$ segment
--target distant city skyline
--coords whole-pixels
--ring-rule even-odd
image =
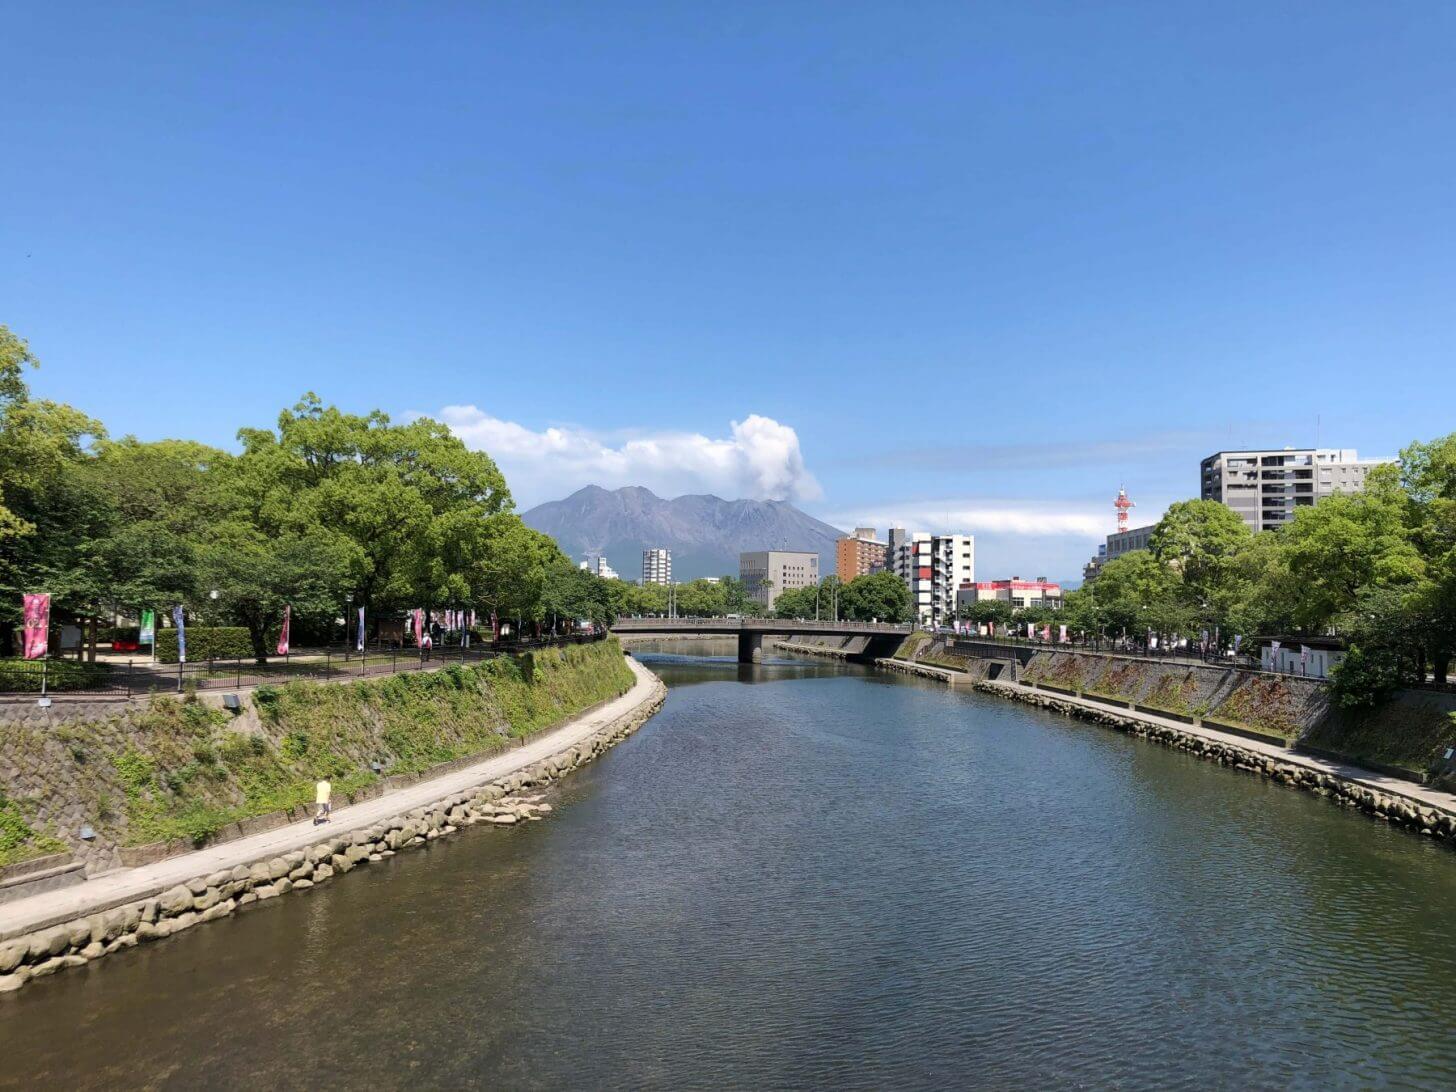
[[[267,427],[308,389],[348,410],[434,415],[498,460],[522,509],[590,484],[786,500],[846,531],[860,524],[975,534],[984,571],[1073,578],[1113,525],[1110,498],[1125,484],[1144,523],[1199,490],[1199,461],[1224,447],[1347,446],[1375,458],[1450,431],[1456,268],[1450,260],[1456,144],[1449,58],[1456,8],[1332,3],[1305,11],[1248,5],[1234,18],[1149,4],[1110,9],[929,3],[901,16],[844,8],[806,33],[785,33],[785,7],[581,9],[565,20],[525,6],[442,12],[188,8],[142,4],[75,14],[33,5],[8,12],[9,78],[1,111],[12,161],[0,234],[0,320],[29,340],[44,369],[28,377],[37,395],[76,403],[119,434],[184,437],[233,448],[238,427]]]

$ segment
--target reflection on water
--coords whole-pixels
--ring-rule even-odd
[[[710,1088],[733,1087],[1450,1087],[1456,1075],[1456,858],[1448,850],[1327,802],[1076,721],[934,684],[811,659],[750,665],[641,651],[672,687],[666,709],[639,733],[556,790],[549,821],[506,830],[471,829],[311,891],[0,997],[0,1083],[8,1087]]]

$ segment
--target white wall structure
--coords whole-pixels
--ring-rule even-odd
[[[642,585],[652,584],[668,585],[672,582],[671,561],[671,551],[665,548],[651,548],[643,551],[642,570]]]
[[[974,537],[969,535],[935,535],[916,531],[898,544],[886,565],[905,582],[910,591],[912,606],[920,623],[932,627],[950,622],[956,610],[956,593],[963,583],[974,583]]]

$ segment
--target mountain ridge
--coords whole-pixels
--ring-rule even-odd
[[[538,505],[521,514],[525,524],[550,535],[577,561],[594,554],[603,555],[624,580],[639,579],[643,549],[663,546],[672,551],[674,580],[689,580],[705,576],[737,575],[739,552],[768,549],[805,550],[819,554],[821,575],[830,575],[835,569],[835,540],[844,533],[783,501],[729,500],[710,494],[685,494],[668,500],[641,486],[626,486],[613,490],[588,484],[564,499]]]

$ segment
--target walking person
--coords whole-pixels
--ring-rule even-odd
[[[317,808],[314,822],[314,826],[331,821],[331,783],[324,777],[316,783],[316,804]]]
[[[427,629],[422,635],[421,639],[422,659],[428,661],[432,659],[433,638]]]

